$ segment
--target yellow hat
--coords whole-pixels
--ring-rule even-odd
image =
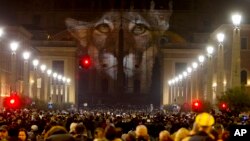
[[[215,121],[213,116],[211,114],[204,112],[205,113],[198,114],[195,119],[195,122],[200,126],[212,126],[213,125]]]

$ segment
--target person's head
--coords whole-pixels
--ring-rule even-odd
[[[96,139],[100,139],[104,138],[105,133],[104,135],[104,129],[100,127],[99,127],[95,129],[94,134],[94,138]]]
[[[50,128],[46,133],[44,137],[45,139],[53,135],[60,134],[67,134],[68,133],[66,129],[62,126],[54,126]]]
[[[78,124],[74,122],[70,124],[70,129],[69,133],[71,134],[75,134],[75,129],[77,125]]]
[[[215,119],[214,118],[211,114],[204,112],[199,114],[198,114],[195,119],[195,123],[197,123],[199,127],[199,130],[202,131],[209,133],[210,133],[211,129],[212,129],[212,125],[215,123]]]
[[[85,128],[85,125],[82,124],[84,123],[78,123],[75,128],[75,133],[78,134],[86,134],[87,135],[86,131],[87,132],[86,126]]]
[[[8,137],[8,126],[6,125],[2,125],[0,128],[0,139],[3,139]]]
[[[190,133],[192,135],[196,134],[199,130],[199,127],[197,123],[195,122],[194,122],[192,127],[192,131],[191,129]]]
[[[220,135],[224,132],[224,128],[222,124],[215,124],[213,127],[214,130],[218,132],[219,135],[220,133]]]
[[[174,141],[180,141],[189,135],[189,130],[188,130],[185,128],[181,128],[177,131]]]
[[[26,129],[22,128],[20,130],[19,128],[18,137],[21,141],[26,141],[28,138],[28,131],[27,133]]]
[[[136,136],[136,139],[139,140],[144,141],[149,139],[148,131],[146,126],[144,125],[138,125],[136,128],[135,132]]]
[[[172,140],[170,133],[166,130],[164,130],[160,132],[159,135],[159,141],[173,141],[173,138]]]
[[[38,131],[38,126],[36,125],[32,125],[31,127],[31,131],[36,132]]]
[[[109,140],[114,140],[117,136],[116,128],[113,126],[107,126],[105,129],[105,138]]]

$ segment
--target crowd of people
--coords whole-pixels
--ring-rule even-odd
[[[59,111],[53,110],[45,111],[34,109],[28,109],[8,110],[0,112],[0,137],[1,141],[70,141],[139,141],[202,141],[225,141],[229,140],[231,126],[242,124],[249,124],[250,121],[245,114],[242,118],[238,114],[230,113],[215,113],[214,111],[197,113],[193,112],[182,112],[174,113],[155,108],[152,109],[141,106],[114,107],[110,107],[102,105],[75,111]]]

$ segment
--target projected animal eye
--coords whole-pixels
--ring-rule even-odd
[[[103,23],[103,24],[98,25],[94,28],[97,28],[95,29],[102,33],[107,33],[111,31],[111,29],[108,24]]]
[[[139,35],[145,33],[148,29],[145,25],[141,24],[136,24],[132,29],[132,33],[136,35]]]

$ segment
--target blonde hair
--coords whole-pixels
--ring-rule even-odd
[[[189,130],[185,128],[180,128],[176,133],[174,140],[175,141],[182,141],[182,139],[183,139],[189,135]]]

